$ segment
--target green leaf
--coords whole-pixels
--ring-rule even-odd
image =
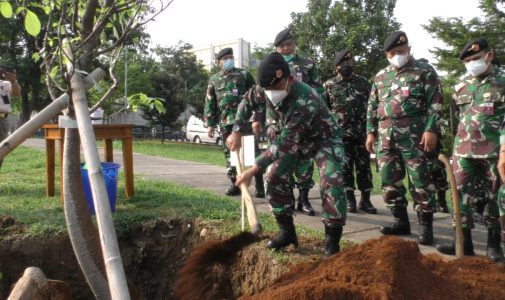
[[[15,10],[15,14],[18,15],[18,14],[26,9],[25,7],[19,7]]]
[[[33,53],[32,58],[34,61],[35,62],[39,61],[40,60],[40,56],[38,52],[34,52],[36,53]]]
[[[12,17],[13,13],[12,7],[10,3],[6,1],[2,1],[4,2],[0,2],[0,12],[2,15],[4,17],[8,19]]]
[[[165,107],[164,106],[162,101],[158,101],[162,99],[157,99],[157,101],[156,99],[154,103],[156,110],[160,113],[165,113],[166,111]]]
[[[50,72],[50,77],[53,78],[55,77],[58,71],[58,66],[56,66],[52,68]]]
[[[31,35],[35,37],[40,33],[41,29],[41,24],[36,14],[29,10],[26,11],[25,22],[25,28],[27,32]]]

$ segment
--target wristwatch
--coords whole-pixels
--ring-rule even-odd
[[[240,126],[239,128],[238,124],[235,123],[232,128],[232,131],[236,132],[240,132]]]

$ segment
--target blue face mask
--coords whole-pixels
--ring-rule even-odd
[[[284,60],[287,62],[291,61],[294,57],[294,54],[289,54],[291,55],[283,55]]]
[[[229,71],[233,69],[234,67],[234,59],[232,58],[228,59],[226,59],[223,64],[223,68],[225,71]]]

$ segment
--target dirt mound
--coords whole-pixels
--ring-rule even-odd
[[[504,299],[505,283],[505,266],[497,264],[484,257],[465,258],[448,262],[443,261],[441,257],[436,255],[422,256],[416,243],[392,237],[384,237],[379,239],[367,241],[361,245],[353,247],[328,259],[313,263],[307,263],[296,266],[286,274],[280,277],[272,287],[257,295],[239,298],[244,299],[278,300],[285,299],[429,299]]]
[[[185,264],[181,269],[174,288],[176,297],[181,300],[204,299],[227,299],[229,295],[233,295],[233,291],[231,283],[226,273],[226,269],[221,266],[231,264],[237,253],[248,245],[258,240],[258,238],[248,232],[244,232],[223,241],[209,241],[201,244],[195,247],[187,258]]]

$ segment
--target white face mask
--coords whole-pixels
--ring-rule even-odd
[[[286,84],[286,85],[283,90],[265,90],[265,93],[267,97],[274,106],[278,106],[276,105],[281,102],[288,94],[287,90],[286,92],[286,88],[287,86],[289,81],[287,79]]]
[[[477,76],[481,75],[486,72],[489,66],[487,62],[486,61],[486,56],[485,56],[481,58],[482,59],[472,61],[465,63],[465,66],[468,72],[473,76]]]
[[[409,54],[407,54],[401,55],[397,54],[392,58],[388,58],[389,63],[394,67],[398,69],[402,67],[407,63],[409,58]]]

